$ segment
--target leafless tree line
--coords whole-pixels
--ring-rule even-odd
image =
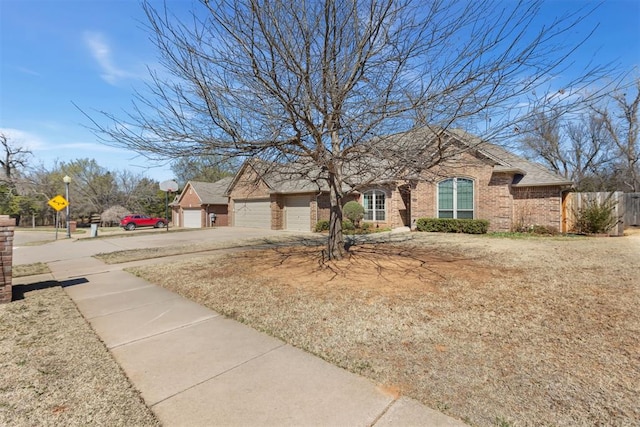
[[[575,114],[561,114],[552,108],[540,107],[522,130],[522,146],[528,157],[540,161],[546,166],[576,183],[576,189],[583,191],[613,191],[640,192],[640,125],[638,111],[640,104],[640,79],[636,79],[634,84],[616,92],[594,104],[587,105],[582,112]]]

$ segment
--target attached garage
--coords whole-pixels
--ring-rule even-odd
[[[310,197],[305,195],[306,196],[288,196],[285,200],[285,229],[293,231],[311,231],[310,216]]]
[[[210,183],[195,181],[188,181],[180,195],[171,203],[173,224],[185,228],[199,228],[228,225],[228,198],[225,194],[227,188],[232,180],[231,176],[220,180],[214,183]],[[215,214],[215,222],[211,221],[211,214]]]
[[[238,199],[234,201],[234,212],[235,226],[240,227],[246,227],[271,229],[271,206],[270,199]]]
[[[310,232],[317,221],[316,215],[317,197],[319,193],[318,183],[298,178],[283,175],[279,165],[270,165],[265,169],[267,165],[259,160],[245,162],[228,188],[226,194],[229,198],[231,208],[229,212],[232,225],[240,227],[250,227],[277,230],[285,230]]]
[[[203,212],[199,209],[183,209],[183,228],[202,228],[201,212]]]

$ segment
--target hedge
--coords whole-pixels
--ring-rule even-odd
[[[328,220],[321,220],[319,221],[318,221],[315,227],[315,232],[319,232],[328,231],[329,229],[330,224]]]
[[[383,231],[390,231],[385,228],[376,228],[370,223],[361,223],[359,228],[355,227],[353,223],[349,219],[345,219],[342,223],[342,230],[344,234],[366,234]],[[316,223],[315,229],[314,227],[315,232],[321,232],[328,231],[330,224],[328,220],[321,220]]]
[[[316,223],[315,230],[314,228],[315,232],[319,232],[328,231],[330,226],[330,222],[327,220],[321,220]],[[350,220],[346,219],[342,221],[342,227],[343,231],[347,230],[355,230],[355,226],[354,225]]]
[[[487,233],[489,225],[489,220],[473,219],[452,219],[430,218],[419,218],[416,222],[416,227],[417,231],[434,232],[461,233],[472,234],[483,234]]]

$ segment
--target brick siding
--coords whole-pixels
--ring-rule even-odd
[[[183,208],[196,208],[201,206],[201,201],[197,194],[190,185],[189,185],[185,192],[181,195],[182,197],[180,201],[180,206]]]
[[[0,303],[7,303],[12,301],[12,263],[13,247],[15,224],[15,220],[6,215],[0,215],[0,259],[2,272],[2,276],[0,280]]]
[[[271,195],[271,230],[284,230],[284,214],[285,200],[285,196],[280,194],[281,195]]]
[[[207,205],[203,211],[205,218],[204,218],[206,226],[208,227],[210,226],[209,221],[209,214],[214,213],[216,214],[215,226],[228,226],[228,205]]]
[[[494,173],[492,165],[465,152],[456,160],[457,164],[446,164],[429,172],[421,181],[417,183],[411,193],[411,216],[412,224],[420,217],[437,218],[437,184],[442,180],[455,177],[472,179],[474,183],[474,218],[489,220],[489,231],[510,231],[522,221],[530,225],[542,225],[561,229],[561,188],[556,186],[544,187],[528,187],[524,188],[512,187],[513,173]]]
[[[511,218],[511,207],[508,194],[508,182],[493,177],[493,169],[492,165],[475,157],[468,153],[462,153],[454,159],[440,166],[427,171],[416,185],[411,194],[411,216],[412,226],[418,218],[438,218],[437,184],[443,180],[454,177],[471,179],[474,183],[474,219],[486,219],[490,221],[490,227],[501,227],[505,218]],[[507,184],[507,189],[503,188]]]
[[[478,185],[478,194],[477,198],[478,202],[478,209],[477,218],[482,219],[490,220],[489,231],[510,231],[512,226],[513,208],[513,197],[510,190],[510,186],[513,179],[513,174],[497,173],[492,175],[487,185],[485,186]]]
[[[562,190],[556,186],[513,188],[514,208],[514,225],[521,221],[523,226],[540,225],[552,227],[558,231],[562,231]]]

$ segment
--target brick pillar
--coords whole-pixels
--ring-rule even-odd
[[[15,223],[15,219],[9,218],[9,215],[0,215],[0,269],[1,273],[0,278],[0,303],[7,303],[12,301],[12,262],[13,246]]]

